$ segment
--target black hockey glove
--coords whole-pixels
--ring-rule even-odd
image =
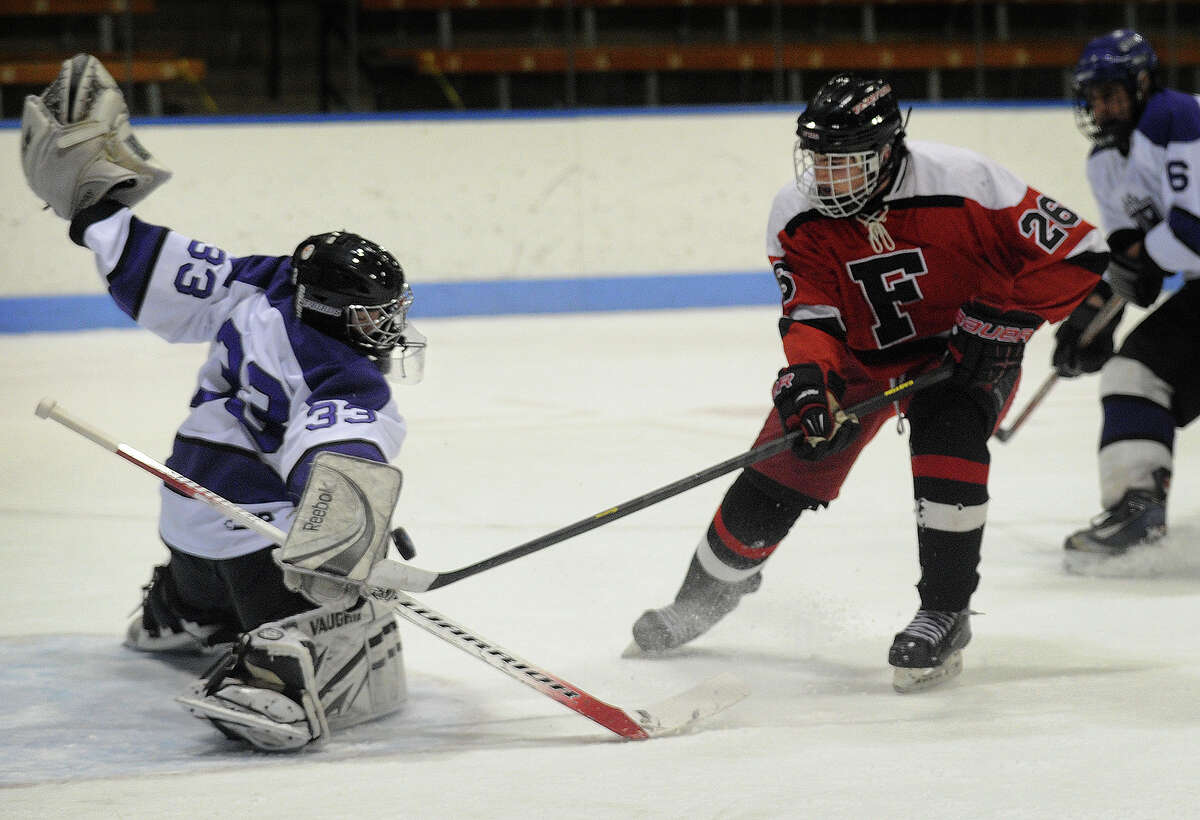
[[[857,434],[859,427],[858,418],[842,413],[837,399],[844,391],[844,381],[834,373],[829,374],[829,385],[820,367],[814,364],[796,364],[781,370],[772,390],[773,398],[783,426],[788,431],[799,429],[804,432],[792,444],[793,451],[803,459],[818,460],[844,449]]]
[[[1123,307],[1101,328],[1095,331],[1088,343],[1083,343],[1082,337],[1096,317],[1113,296],[1112,287],[1102,279],[1091,294],[1087,296],[1059,326],[1055,335],[1056,343],[1052,357],[1052,366],[1060,377],[1071,378],[1086,373],[1095,373],[1112,357],[1115,347],[1113,334],[1123,315]]]
[[[964,387],[978,387],[989,391],[1020,367],[1026,343],[1042,320],[1034,315],[1015,311],[1003,312],[975,302],[969,302],[958,310],[955,326],[947,343],[947,357],[953,364],[952,382]]]
[[[1153,304],[1160,293],[1167,272],[1159,268],[1142,246],[1135,255],[1128,255],[1114,251],[1110,256],[1106,277],[1111,284],[1113,290],[1128,301],[1140,307],[1145,308]]]

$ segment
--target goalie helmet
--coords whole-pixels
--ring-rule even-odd
[[[1148,41],[1139,33],[1130,29],[1118,29],[1091,41],[1086,45],[1072,75],[1076,123],[1081,132],[1094,142],[1103,143],[1110,141],[1127,142],[1145,106],[1147,98],[1160,87],[1158,75],[1159,60]],[[1130,110],[1128,118],[1109,118],[1097,123],[1089,91],[1105,84],[1116,84],[1124,88],[1129,98]],[[1149,80],[1145,84],[1142,80],[1143,75]]]
[[[798,120],[794,157],[797,188],[808,196],[821,214],[837,218],[848,217],[859,213],[893,177],[905,153],[903,124],[896,97],[889,83],[878,78],[863,78],[843,72],[822,85]]]
[[[353,233],[336,231],[307,237],[296,249],[291,260],[292,280],[296,288],[294,305],[297,317],[310,326],[328,335],[342,340],[365,353],[386,373],[390,367],[391,353],[396,346],[406,347],[407,311],[414,300],[402,267],[392,254],[375,243]]]

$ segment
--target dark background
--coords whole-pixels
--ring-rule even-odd
[[[134,114],[235,114],[671,105],[799,102],[841,66],[769,64],[749,68],[586,70],[582,64],[590,50],[631,46],[651,62],[675,48],[726,48],[753,43],[774,54],[806,55],[826,45],[844,59],[867,61],[859,70],[886,74],[905,100],[1061,100],[1069,97],[1069,69],[1088,38],[1131,24],[1148,36],[1163,61],[1167,84],[1188,91],[1200,89],[1200,0],[1173,2],[932,2],[919,0],[869,3],[847,0],[643,0],[617,5],[618,0],[483,0],[470,9],[467,0],[417,0],[424,8],[390,9],[390,0],[75,0],[46,13],[19,14],[21,3],[12,2],[0,21],[0,101],[3,118],[18,117],[23,95],[40,91],[47,79],[24,83],[5,78],[4,64],[60,60],[80,50],[100,54],[130,96]],[[566,65],[548,70],[452,72],[420,71],[420,52],[498,48],[549,49]],[[122,75],[124,62],[142,58],[164,61],[189,56],[203,66],[198,76],[129,84]],[[963,44],[964,60],[955,67],[871,62],[882,49]],[[1014,67],[985,57],[994,46],[1021,46],[1043,64]]]

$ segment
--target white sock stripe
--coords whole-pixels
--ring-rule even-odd
[[[761,567],[761,563],[749,569],[735,569],[725,564],[716,556],[707,540],[707,536],[703,536],[697,547],[696,556],[703,569],[710,575],[719,580],[730,583],[734,583],[742,581],[758,572]]]
[[[1170,408],[1172,404],[1172,388],[1143,364],[1137,361],[1119,356],[1115,356],[1102,368],[1100,384],[1100,394],[1102,398],[1111,395],[1141,396],[1165,408]]]
[[[1141,439],[1132,439],[1113,442],[1103,447],[1099,453],[1101,507],[1107,508],[1117,503],[1127,489],[1157,489],[1152,473],[1159,468],[1173,469],[1172,451],[1160,442]]]
[[[916,500],[915,513],[918,527],[950,532],[968,532],[983,527],[986,522],[988,503],[970,506],[956,505],[934,502],[922,498]]]

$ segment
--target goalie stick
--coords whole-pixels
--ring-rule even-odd
[[[499,566],[594,529],[677,495],[733,471],[772,457],[789,449],[803,431],[795,430],[775,440],[767,442],[744,453],[621,504],[614,506],[555,531],[459,569],[441,572],[426,570],[404,563],[386,559],[377,563],[371,573],[370,582],[379,586],[418,592],[436,589]],[[840,412],[841,417],[865,415],[883,408],[893,402],[946,380],[951,376],[951,367],[944,366],[905,381]]]
[[[750,693],[742,680],[730,674],[718,675],[686,691],[645,708],[627,710],[599,699],[559,677],[523,659],[399,590],[380,587],[369,583],[364,593],[387,604],[403,619],[499,670],[625,739],[642,740],[681,732],[743,699]],[[56,421],[156,477],[186,496],[208,504],[280,546],[286,542],[286,533],[237,505],[135,449],[115,440],[66,412],[53,399],[44,399],[36,406],[35,415]]]
[[[997,429],[993,436],[999,441],[1005,443],[1011,439],[1048,394],[1060,377],[1056,370],[1052,370],[1040,386],[1023,410],[1018,415],[1009,427]],[[1086,347],[1125,306],[1125,299],[1114,294],[1104,305],[1083,330],[1078,341],[1078,348]]]

